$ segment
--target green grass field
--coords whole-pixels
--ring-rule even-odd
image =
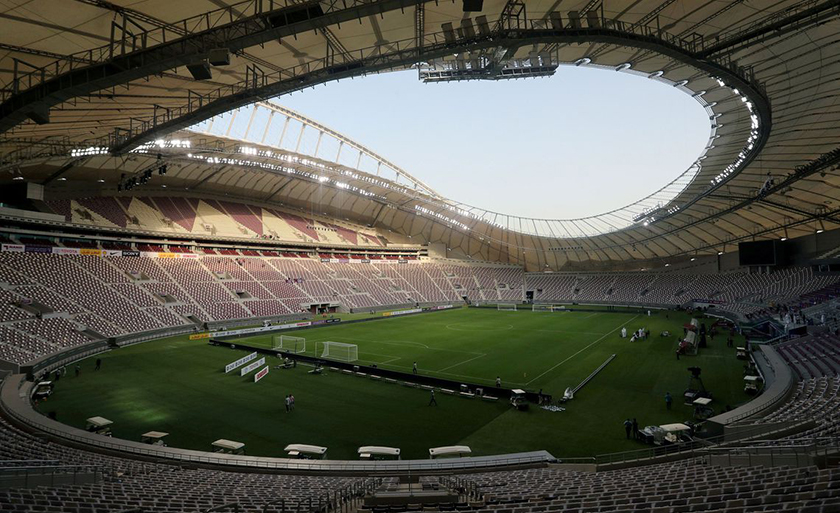
[[[212,440],[224,438],[245,442],[248,455],[282,456],[287,443],[307,443],[328,446],[330,459],[356,458],[355,449],[361,445],[401,446],[404,459],[427,457],[429,446],[468,444],[476,455],[544,449],[559,457],[585,456],[644,447],[625,438],[622,423],[626,417],[636,417],[641,426],[691,420],[692,409],[679,400],[688,382],[687,366],[700,366],[705,384],[714,393],[717,412],[750,399],[743,393],[742,366],[721,335],[696,357],[674,358],[675,341],[688,314],[659,312],[650,317],[638,313],[594,312],[501,312],[491,309],[458,309],[440,312],[316,328],[286,334],[306,337],[308,354],[314,354],[317,341],[333,341],[357,344],[361,363],[375,362],[382,368],[411,372],[412,362],[417,361],[420,373],[476,383],[492,384],[499,375],[504,384],[561,396],[566,387],[576,385],[614,353],[618,357],[567,404],[564,412],[548,412],[533,405],[528,412],[515,411],[502,399],[496,404],[437,393],[438,407],[430,407],[428,391],[331,372],[312,376],[304,364],[290,370],[274,370],[257,384],[250,375],[224,374],[223,367],[247,353],[180,336],[114,350],[102,356],[102,370],[94,371],[93,359],[81,361],[82,373],[77,379],[71,371],[58,382],[53,397],[37,406],[41,412],[55,411],[59,421],[84,428],[84,419],[97,415],[112,419],[114,436],[135,440],[148,430],[170,432],[167,442],[172,446],[209,451]],[[651,329],[651,339],[633,343],[619,337],[620,327]],[[251,345],[274,346],[271,335],[240,340]],[[286,414],[282,400],[288,392],[296,395],[296,411]],[[672,411],[666,411],[663,396],[668,391],[676,398]],[[671,330],[673,337],[659,337],[662,330]],[[280,361],[269,357],[272,366]]]

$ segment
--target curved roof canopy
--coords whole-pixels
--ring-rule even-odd
[[[99,178],[104,193],[114,193],[121,174],[137,172],[164,159],[173,163],[166,192],[231,196],[316,210],[450,247],[453,254],[523,264],[531,268],[562,268],[570,262],[611,263],[725,251],[739,240],[803,235],[838,226],[837,152],[840,110],[834,106],[840,68],[835,40],[840,28],[838,1],[779,2],[760,8],[739,0],[700,3],[674,0],[552,1],[525,2],[485,0],[481,12],[463,12],[463,2],[365,0],[308,2],[250,0],[233,4],[187,0],[175,3],[151,0],[130,8],[126,2],[21,0],[0,15],[0,167],[49,186],[49,193],[79,194]],[[415,66],[421,80],[498,80],[551,74],[561,64],[603,66],[667,82],[695,96],[708,110],[712,135],[705,154],[666,189],[617,211],[585,219],[537,220],[489,212],[440,197],[432,188],[367,149],[311,121],[296,121],[338,142],[346,157],[281,150],[257,133],[236,136],[182,131],[218,114],[325,81]],[[239,113],[277,108],[264,103]],[[274,113],[286,119],[303,118],[298,113]],[[376,170],[360,164],[369,158]],[[360,156],[355,166],[346,155]]]

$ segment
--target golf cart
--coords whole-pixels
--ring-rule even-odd
[[[35,385],[32,397],[36,400],[42,400],[47,398],[52,395],[54,386],[52,381],[41,381]]]
[[[529,406],[526,397],[526,391],[519,389],[513,389],[511,392],[510,404],[515,408],[522,411],[527,410]]]

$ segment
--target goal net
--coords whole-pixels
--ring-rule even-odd
[[[306,350],[306,339],[302,337],[297,337],[285,335],[276,335],[273,337],[274,343],[273,349],[275,350],[293,353],[304,353]]]
[[[501,304],[497,304],[497,309],[500,311],[516,311],[517,309],[517,305],[515,304],[503,304],[499,303]]]
[[[351,362],[358,360],[358,346],[354,344],[350,344],[330,341],[322,342],[323,346],[323,351],[320,357],[323,358],[327,358],[340,361]]]
[[[559,311],[563,311],[566,309],[564,305],[535,304],[532,304],[532,311],[536,312],[541,311],[548,311],[552,312]]]

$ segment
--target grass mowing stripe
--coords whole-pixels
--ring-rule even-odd
[[[526,383],[528,385],[562,365],[579,354],[593,346],[599,342],[625,325],[639,317],[639,315],[635,315],[631,320],[626,323],[622,323],[617,327],[609,332],[605,334],[598,339],[581,349],[576,352],[564,360],[556,364],[541,374]]]
[[[668,411],[662,398],[667,390],[677,395],[685,386],[688,365],[702,366],[705,385],[714,392],[713,408],[721,412],[727,405],[736,406],[750,398],[743,392],[743,363],[735,358],[735,350],[716,340],[696,356],[679,361],[674,358],[675,339],[691,315],[684,312],[658,312],[642,321],[624,313],[605,312],[589,318],[591,311],[550,315],[477,309],[461,309],[365,323],[337,323],[301,333],[307,340],[307,354],[313,354],[317,341],[357,339],[361,358],[367,350],[401,360],[378,356],[381,368],[411,373],[411,363],[417,360],[420,374],[491,386],[499,375],[506,387],[527,388],[523,383],[551,365],[588,346],[560,367],[533,380],[529,386],[558,397],[568,385],[582,381],[613,352],[620,356],[561,413],[545,411],[533,406],[526,412],[512,411],[502,396],[497,403],[440,394],[437,408],[429,407],[428,391],[332,372],[315,375],[307,364],[271,373],[258,383],[222,372],[225,365],[245,355],[244,351],[189,340],[187,335],[125,347],[102,354],[103,369],[93,372],[95,357],[79,361],[83,371],[79,377],[68,376],[56,383],[55,393],[36,407],[41,413],[55,412],[59,421],[83,429],[87,418],[98,414],[112,420],[114,436],[137,441],[147,430],[169,431],[169,446],[208,451],[213,440],[221,437],[246,443],[248,455],[284,457],[282,449],[287,443],[310,443],[329,447],[330,458],[356,459],[359,445],[400,446],[404,459],[428,458],[428,448],[464,442],[478,455],[546,449],[561,458],[640,448],[636,442],[625,438],[622,421],[636,416],[642,426],[680,422],[691,417],[692,408],[676,404]],[[620,321],[639,328],[643,323],[655,336],[634,344],[603,332]],[[247,344],[271,349],[274,337],[261,335],[242,340]],[[298,403],[294,414],[285,414],[282,399],[287,393],[294,393]],[[446,371],[434,372],[481,354],[487,355]],[[446,325],[475,330],[457,332],[446,329]],[[487,330],[511,323],[513,330]],[[743,345],[743,337],[735,334],[736,345]],[[665,331],[676,334],[669,337],[656,336]]]
[[[479,355],[485,354],[483,353],[468,351],[464,351],[455,349],[431,347],[427,345],[419,343],[414,343],[410,341],[395,341],[395,342],[364,339],[345,337],[334,337],[334,339],[341,338],[342,341],[358,342],[368,344],[377,344],[392,345],[404,347],[416,347],[432,351],[435,351]],[[333,341],[339,341],[341,340],[319,339],[315,339],[314,342]]]

